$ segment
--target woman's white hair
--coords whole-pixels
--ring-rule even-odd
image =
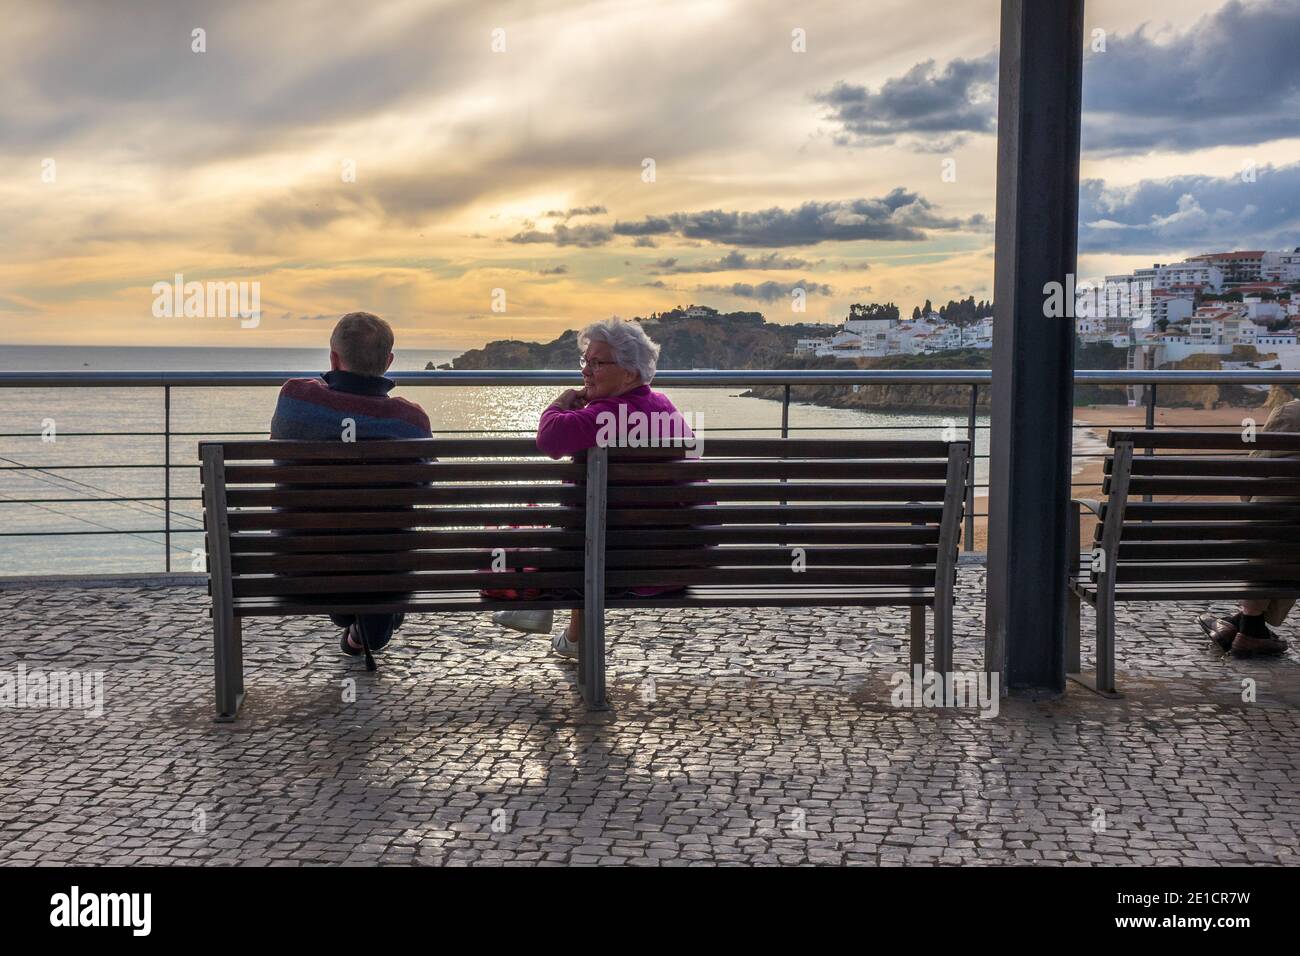
[[[580,332],[578,339],[579,350],[584,356],[590,342],[604,342],[610,346],[616,363],[623,369],[637,372],[643,384],[650,384],[656,373],[660,345],[652,341],[637,321],[625,321],[615,316],[592,323]]]

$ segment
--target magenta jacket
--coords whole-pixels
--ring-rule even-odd
[[[653,436],[661,440],[676,437],[691,438],[694,434],[671,401],[662,393],[654,391],[646,384],[614,397],[598,399],[583,408],[565,411],[549,406],[542,414],[537,432],[536,443],[540,451],[555,459],[571,455],[596,447],[601,424],[599,418],[602,412],[609,413],[618,422],[620,405],[627,405],[626,415],[630,421],[633,411],[645,414],[650,428],[655,429],[664,419],[665,413],[671,416],[672,422],[667,434]]]
[[[633,412],[645,413],[648,439],[652,430],[660,441],[675,437],[688,439],[695,436],[680,413],[666,396],[653,390],[646,384],[614,397],[599,399],[580,409],[565,411],[549,406],[542,414],[538,428],[536,442],[539,450],[553,458],[568,456],[596,447],[601,425],[601,412],[612,414],[614,423],[620,422],[620,406],[627,406],[623,422],[634,423]],[[640,596],[650,596],[683,590],[683,586],[644,586],[629,588],[630,593]],[[615,432],[611,444],[616,444],[620,436]],[[661,433],[664,425],[668,426],[666,434]],[[655,420],[654,413],[659,413],[659,419]]]

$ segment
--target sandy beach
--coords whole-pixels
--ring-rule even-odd
[[[1076,427],[1074,446],[1075,455],[1072,482],[1072,497],[1100,498],[1108,429],[1125,427],[1144,428],[1146,423],[1146,408],[1115,405],[1096,405],[1076,408],[1074,419]],[[1262,404],[1256,407],[1226,407],[1215,409],[1185,408],[1156,409],[1156,426],[1240,427],[1244,418],[1253,418],[1261,428],[1268,415],[1268,408]],[[986,489],[978,489],[975,498],[975,551],[985,551],[987,544],[987,519],[988,503]],[[1093,522],[1085,517],[1081,527],[1081,541],[1091,541]]]

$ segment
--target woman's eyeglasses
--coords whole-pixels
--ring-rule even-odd
[[[581,368],[585,369],[589,368],[594,372],[598,372],[602,366],[609,366],[619,364],[615,361],[588,359],[584,356],[580,361]]]

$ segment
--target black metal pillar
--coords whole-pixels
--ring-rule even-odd
[[[1003,689],[1060,694],[1065,685],[1067,534],[1071,446],[1074,328],[1071,275],[1076,268],[1081,80],[1083,52],[1083,0],[1002,0],[999,84],[994,326],[986,627],[986,658],[988,669],[1001,672]],[[1047,318],[1045,283],[1061,282],[1069,315]]]

